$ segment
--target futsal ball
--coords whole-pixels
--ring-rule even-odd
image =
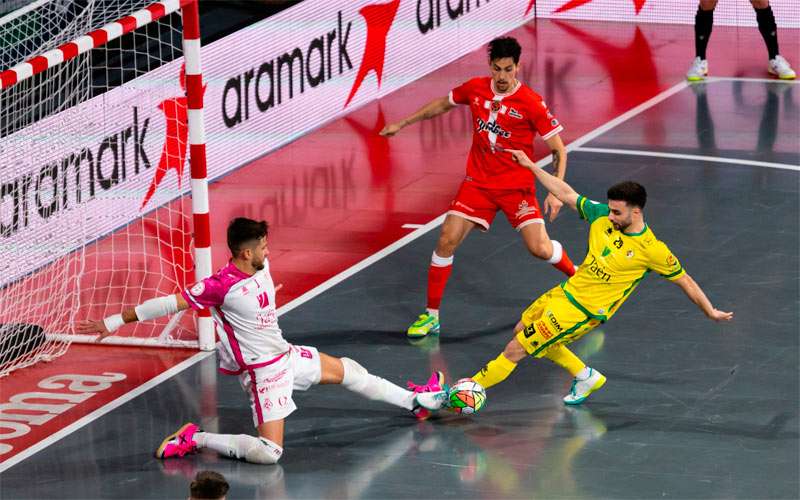
[[[450,409],[456,413],[465,414],[471,414],[476,413],[485,405],[486,399],[486,393],[484,388],[472,379],[466,378],[458,380],[450,389],[449,394],[449,399]]]

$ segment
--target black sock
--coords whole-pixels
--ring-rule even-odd
[[[754,9],[756,13],[758,26],[760,32],[766,44],[770,60],[775,58],[779,54],[777,34],[777,28],[773,12],[770,6],[763,9]]]
[[[702,10],[699,6],[695,19],[695,38],[696,56],[704,60],[706,59],[706,50],[713,25],[713,10]]]

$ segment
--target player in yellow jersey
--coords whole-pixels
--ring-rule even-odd
[[[523,151],[508,150],[516,162],[532,171],[546,189],[590,223],[588,251],[576,274],[541,296],[524,311],[514,330],[514,336],[503,352],[471,378],[486,388],[496,385],[507,378],[519,362],[528,355],[538,358],[545,357],[569,371],[574,378],[570,392],[563,400],[568,405],[579,405],[592,393],[604,385],[606,378],[599,372],[585,365],[567,346],[613,316],[642,279],[652,271],[677,284],[691,300],[713,321],[730,321],[734,313],[720,311],[713,306],[697,283],[688,275],[666,244],[659,240],[644,221],[643,210],[646,200],[645,188],[634,182],[623,182],[608,189],[608,204],[592,201],[576,193],[567,183],[536,166]]]

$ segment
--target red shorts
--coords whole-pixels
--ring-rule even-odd
[[[463,181],[455,198],[451,203],[448,213],[462,217],[479,225],[483,231],[488,230],[498,210],[502,210],[510,223],[518,232],[524,226],[534,223],[544,223],[536,196],[534,188],[510,190],[490,189],[485,189],[475,186],[473,182]]]

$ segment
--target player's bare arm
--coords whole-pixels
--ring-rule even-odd
[[[400,121],[386,125],[380,132],[381,136],[389,137],[393,136],[403,128],[419,121],[433,118],[449,111],[455,107],[450,101],[448,95],[434,100],[428,103],[414,113]]]
[[[99,342],[111,335],[120,327],[125,324],[143,320],[156,319],[156,318],[188,309],[189,305],[180,293],[151,299],[137,306],[123,310],[120,314],[110,316],[102,320],[84,320],[76,322],[75,333],[80,334],[99,334],[97,341]]]
[[[695,303],[708,318],[715,321],[729,321],[733,319],[733,312],[726,312],[716,309],[711,303],[701,288],[689,274],[685,275],[673,281],[678,285],[692,302]]]
[[[563,180],[565,177],[567,161],[567,155],[566,148],[558,133],[544,141],[551,150],[553,170],[555,176]],[[550,192],[544,201],[544,214],[549,216],[551,222],[555,220],[563,204],[560,200]]]
[[[511,154],[515,161],[522,166],[531,170],[543,186],[554,196],[563,203],[577,211],[577,206],[578,194],[566,182],[536,166],[534,162],[521,150],[506,150]]]

